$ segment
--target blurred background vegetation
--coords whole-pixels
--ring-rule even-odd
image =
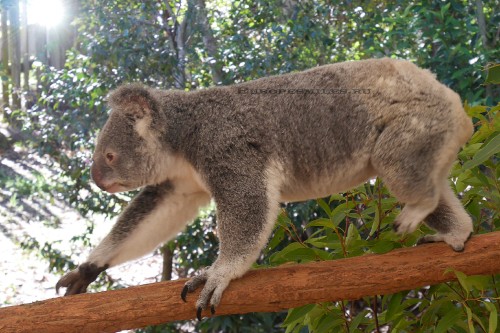
[[[439,80],[459,93],[475,125],[475,134],[460,154],[451,174],[451,183],[474,220],[476,234],[500,229],[499,105],[500,5],[499,0],[451,1],[386,1],[226,0],[80,0],[1,0],[2,60],[0,71],[2,86],[2,122],[0,129],[0,229],[6,240],[37,257],[52,274],[59,275],[78,264],[71,252],[96,245],[94,230],[120,212],[133,194],[111,196],[100,191],[90,183],[89,166],[95,135],[107,117],[105,98],[108,91],[125,82],[142,82],[158,88],[190,90],[235,83],[341,61],[386,57],[407,59],[436,73]],[[366,297],[358,300],[310,305],[286,312],[225,316],[170,324],[141,330],[148,332],[496,332],[498,325],[500,276],[471,277],[455,272],[460,281],[388,295]],[[308,202],[283,205],[274,234],[255,267],[286,263],[343,258],[370,253],[383,253],[399,247],[414,245],[419,236],[430,231],[425,226],[403,238],[396,236],[390,227],[401,206],[378,179],[345,193]],[[186,231],[157,251],[164,261],[158,272],[162,279],[191,276],[198,268],[211,264],[217,253],[214,207],[208,207]],[[68,222],[55,218],[49,205],[58,206],[60,210],[75,210],[85,221],[77,234],[69,238],[64,228]],[[101,277],[95,285],[95,289],[124,287],[108,274]],[[51,231],[52,238],[40,237],[37,224]],[[13,231],[23,227],[23,222],[30,226],[20,234]]]

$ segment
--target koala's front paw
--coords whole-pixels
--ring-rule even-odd
[[[74,270],[67,273],[57,282],[56,287],[56,292],[59,293],[59,289],[62,287],[68,288],[67,289],[64,296],[76,294],[85,293],[89,284],[96,280],[99,274],[108,268],[108,264],[102,267],[98,267],[97,265],[89,263],[84,263]]]
[[[420,223],[421,222],[417,220],[413,220],[399,216],[398,216],[394,222],[393,225],[393,229],[397,234],[401,235],[405,234],[409,234],[415,231],[418,227]]]
[[[228,275],[221,271],[216,269],[212,266],[205,269],[199,274],[187,281],[181,293],[181,297],[185,302],[187,293],[193,292],[195,290],[205,281],[205,285],[196,303],[197,311],[197,317],[200,321],[202,317],[202,311],[206,309],[210,303],[211,314],[215,314],[215,308],[220,302],[220,300],[224,291],[229,284],[231,279]]]
[[[207,281],[207,272],[210,267],[207,267],[203,269],[197,275],[188,280],[185,284],[183,289],[181,293],[181,297],[184,302],[186,302],[186,298],[187,294],[193,292],[202,284]]]

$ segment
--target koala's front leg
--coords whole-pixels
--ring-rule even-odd
[[[178,184],[168,181],[156,186],[148,186],[141,191],[128,206],[118,219],[111,231],[91,253],[87,260],[76,269],[63,276],[56,285],[56,291],[61,287],[67,287],[65,295],[77,294],[86,292],[87,286],[97,279],[98,275],[108,268],[142,256],[154,250],[159,244],[175,237],[184,227],[190,221],[196,217],[199,207],[209,202],[210,196],[205,192],[196,192],[192,193],[183,191],[182,184]]]
[[[248,270],[258,257],[260,252],[267,242],[277,216],[279,207],[279,193],[276,186],[265,178],[261,184],[256,177],[254,182],[248,184],[240,180],[230,180],[225,183],[228,188],[219,191],[215,189],[213,193],[217,208],[218,234],[220,245],[219,255],[214,264],[201,272],[186,283],[181,294],[182,300],[186,300],[187,293],[194,291],[204,282],[206,283],[196,303],[198,319],[201,319],[201,312],[209,306],[213,315],[216,307],[219,303],[222,295],[231,280],[240,277]]]

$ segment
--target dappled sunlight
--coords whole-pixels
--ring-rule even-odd
[[[37,24],[49,27],[52,27],[57,25],[61,22],[64,17],[65,13],[65,5],[63,0],[28,0],[28,24]]]

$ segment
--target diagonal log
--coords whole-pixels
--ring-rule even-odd
[[[308,304],[328,301],[353,300],[366,296],[386,294],[454,280],[456,275],[446,271],[451,268],[469,275],[488,275],[500,273],[500,231],[471,237],[463,253],[454,252],[445,243],[427,244],[416,247],[399,249],[382,255],[368,255],[345,259],[294,265],[284,265],[276,268],[253,270],[240,279],[233,281],[225,292],[220,305],[217,309],[217,315],[256,312],[273,312]],[[179,296],[185,280],[158,283],[105,292],[61,297],[23,305],[0,308],[0,332],[111,332],[180,320],[196,318],[195,301],[199,292],[188,295],[188,302],[184,303]]]

